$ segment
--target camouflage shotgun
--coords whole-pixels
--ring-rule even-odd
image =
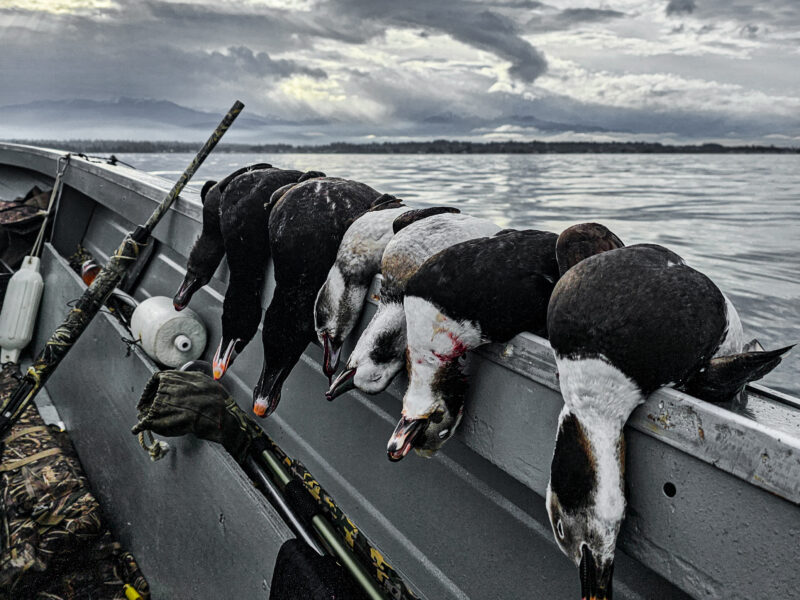
[[[164,199],[151,215],[145,224],[137,226],[133,232],[128,234],[92,283],[68,314],[65,320],[53,333],[13,393],[0,409],[0,448],[12,426],[49,378],[109,297],[128,269],[136,260],[142,247],[146,246],[153,230],[200,166],[217,144],[244,107],[243,103],[237,100]]]

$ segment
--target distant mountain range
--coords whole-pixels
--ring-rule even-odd
[[[0,106],[0,118],[31,124],[39,123],[43,120],[54,124],[63,123],[83,123],[94,126],[99,122],[130,125],[137,124],[145,128],[151,125],[166,125],[170,127],[207,130],[216,126],[220,118],[220,114],[196,110],[167,100],[156,100],[123,97],[112,100],[91,100],[80,98],[69,100],[39,100],[25,104],[17,104],[6,106]],[[328,122],[319,118],[306,121],[289,121],[275,117],[268,117],[244,113],[237,122],[246,127],[265,127],[273,125],[324,125]]]
[[[39,100],[24,104],[0,106],[0,139],[75,139],[196,140],[203,139],[219,122],[222,113],[201,111],[163,100],[121,97],[113,100],[70,99],[66,100]],[[226,140],[249,143],[266,142],[285,143],[322,142],[363,137],[381,128],[373,123],[355,124],[320,118],[300,120],[288,120],[273,116],[264,116],[245,110],[227,136]],[[550,133],[567,132],[605,132],[604,128],[588,124],[569,124],[544,120],[532,115],[515,115],[490,119],[445,112],[420,118],[418,124],[409,124],[409,130],[395,133],[408,137],[461,137],[480,134],[503,126]]]

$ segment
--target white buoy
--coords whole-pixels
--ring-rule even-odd
[[[200,357],[205,348],[207,340],[206,329],[199,316],[189,308],[179,312],[175,310],[171,298],[160,296],[154,296],[140,303],[132,315],[130,327],[135,339],[140,339],[142,348],[149,356],[162,365],[175,368]]]
[[[33,256],[26,256],[20,268],[10,279],[0,315],[0,345],[2,349],[0,356],[0,362],[4,363],[8,362],[17,363],[21,351],[31,340],[43,289],[43,281],[39,271],[40,259]]]

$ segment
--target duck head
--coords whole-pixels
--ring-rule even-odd
[[[625,452],[624,425],[633,409],[644,400],[644,395],[633,381],[601,357],[568,359],[557,355],[559,381],[565,404],[560,416],[546,499],[546,504],[554,536],[560,548],[579,569],[583,599],[612,599],[612,580],[616,540],[624,516],[626,503],[624,482]]]
[[[212,361],[213,373],[214,380],[220,380],[231,366],[236,357],[244,347],[243,341],[239,338],[230,339],[223,335],[221,339]]]
[[[257,331],[261,316],[260,290],[264,279],[253,277],[235,277],[232,270],[228,288],[223,303],[223,309],[221,321],[222,329],[222,336],[213,360],[214,378],[220,380],[231,366],[238,355],[242,352],[252,339]]]
[[[213,271],[216,267],[216,264],[210,272],[204,268],[202,272],[188,268],[184,279],[176,293],[173,299],[173,305],[176,311],[182,311],[189,303],[193,295],[210,281]],[[203,263],[212,263],[214,258],[210,252],[207,256],[209,260],[203,260]],[[208,248],[215,255],[216,248]],[[194,246],[197,247],[200,242],[200,238]],[[220,252],[220,260],[222,253]]]
[[[324,354],[323,371],[329,379],[329,383],[338,366],[342,346],[346,338],[356,325],[368,290],[367,285],[343,274],[338,265],[333,265],[324,284],[319,290],[314,307],[315,327],[317,338],[322,346]]]
[[[448,317],[431,302],[415,296],[406,296],[404,300],[405,312],[407,316],[407,338],[406,364],[409,380],[409,385],[403,400],[403,410],[402,417],[389,441],[387,451],[390,461],[400,461],[413,448],[420,456],[430,457],[444,445],[454,434],[462,418],[468,383],[462,368],[467,351],[483,343],[479,327],[475,323],[458,321]]]
[[[625,440],[620,433],[616,441],[604,439],[601,443],[607,447],[601,452],[577,417],[570,413],[562,413],[551,470],[551,476],[546,495],[546,505],[554,536],[561,550],[579,568],[582,598],[586,600],[603,600],[612,598],[612,579],[616,539],[623,519],[625,506],[623,473]],[[601,467],[598,463],[601,459],[609,463]],[[613,456],[605,455],[612,449]]]
[[[412,448],[421,456],[430,458],[453,436],[463,417],[464,399],[468,387],[459,361],[455,360],[429,369],[417,369],[405,397],[403,413],[387,445],[387,454],[390,461],[395,462],[402,460]],[[420,371],[427,371],[426,375],[420,375]]]
[[[253,393],[253,412],[260,417],[265,418],[271,415],[277,408],[281,398],[282,385],[288,376],[294,363],[290,364],[270,365],[266,364],[263,366],[261,375]]]
[[[626,246],[616,235],[603,225],[596,223],[582,223],[567,228],[560,234],[556,243],[556,256],[559,268],[560,276],[564,275],[570,268],[586,258],[607,251]]]
[[[330,401],[354,387],[368,394],[376,394],[386,389],[394,377],[403,367],[406,333],[405,316],[402,303],[393,301],[379,304],[377,311],[359,339],[344,369],[333,381],[326,395]]]
[[[194,294],[209,282],[224,255],[224,245],[220,229],[219,208],[221,197],[220,185],[215,181],[207,181],[204,185],[201,192],[201,201],[203,205],[202,216],[203,220],[201,233],[195,242],[190,252],[187,262],[186,274],[173,299],[174,308],[179,311],[183,310],[189,303]]]

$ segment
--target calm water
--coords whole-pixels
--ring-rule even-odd
[[[329,175],[355,179],[405,199],[411,205],[456,204],[463,212],[491,219],[504,227],[535,228],[559,232],[575,222],[598,221],[610,227],[627,244],[650,242],[665,245],[684,257],[689,264],[710,276],[735,304],[742,318],[746,335],[758,338],[767,349],[800,342],[800,155],[572,155],[292,155],[218,154],[209,158],[194,179],[197,185],[206,179],[219,179],[240,166],[255,162],[267,162],[279,167],[323,171]],[[187,154],[128,154],[119,158],[137,167],[175,180],[192,158]],[[800,346],[762,382],[780,390],[800,396]]]

